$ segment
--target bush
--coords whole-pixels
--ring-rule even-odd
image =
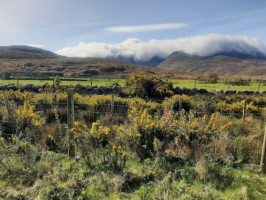
[[[219,79],[219,77],[217,73],[212,72],[208,74],[208,81],[212,83],[217,83],[217,82]]]
[[[128,89],[128,94],[131,96],[135,96],[143,98],[149,97],[150,98],[159,98],[168,97],[174,94],[173,89],[173,83],[167,80],[163,80],[155,76],[149,77],[145,75],[134,75],[127,81],[126,85]]]

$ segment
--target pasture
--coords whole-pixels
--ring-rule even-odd
[[[171,79],[173,80],[169,80],[173,83],[173,87],[188,88],[195,88],[195,86],[199,89],[205,89],[215,91],[218,89],[225,90],[229,89],[234,90],[241,90],[262,91],[266,91],[266,83],[262,81],[259,84],[259,81],[250,81],[248,85],[236,85],[230,84],[229,86],[228,80],[226,84],[224,79],[220,80],[216,83],[209,83],[204,81],[200,81],[192,79]],[[115,84],[119,84],[121,86],[125,86],[126,82],[126,79],[99,79],[93,78],[92,80],[88,78],[60,78],[62,86],[63,85],[70,85],[74,86],[78,84],[85,86],[89,85],[106,86],[111,86]],[[28,80],[26,79],[22,79],[20,80],[0,80],[0,84],[15,84],[19,83],[20,85],[33,84],[38,85],[42,85],[47,83],[51,85],[53,84],[53,80],[52,79],[48,80],[36,80],[32,79]]]

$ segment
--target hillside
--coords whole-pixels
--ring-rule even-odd
[[[55,58],[62,57],[50,51],[39,48],[23,45],[16,45],[12,46],[0,46],[0,58],[7,59],[38,59]]]
[[[243,54],[235,52],[229,53],[220,53],[215,55],[204,57],[197,56],[193,55],[189,55],[181,52],[175,52],[172,54],[161,63],[158,66],[158,67],[170,69],[174,69],[187,72],[196,72],[201,73],[216,72],[220,74],[248,76],[266,76],[266,56],[259,54],[255,55],[251,55]]]
[[[79,77],[89,77],[94,76],[94,77],[117,78],[121,78],[129,77],[133,74],[137,74],[156,75],[162,77],[167,77],[171,78],[180,77],[196,77],[196,73],[179,72],[175,70],[149,67],[127,63],[108,59],[94,58],[71,58],[60,56],[56,54],[49,51],[37,48],[25,46],[10,46],[8,47],[0,47],[0,71],[2,72],[6,71],[19,72],[58,72],[62,73],[66,76]]]

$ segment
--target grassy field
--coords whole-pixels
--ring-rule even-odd
[[[196,81],[196,88],[203,89],[211,90],[215,91],[217,89],[228,90],[226,89],[239,90],[250,90],[257,91],[259,87],[259,83],[257,82],[250,82],[250,85],[237,86],[231,85],[230,84],[230,89],[228,84],[225,84],[222,80],[217,83],[208,83],[201,81]],[[66,79],[61,79],[62,86],[63,85],[71,85],[75,86],[76,84],[80,84],[85,86],[88,85],[108,86],[112,86],[113,84],[117,83],[122,86],[125,86],[126,80],[127,79],[94,79],[93,78],[92,83],[90,79],[74,79],[68,78]],[[0,84],[15,84],[19,83],[20,85],[33,84],[37,85],[41,85],[46,83],[53,84],[53,80],[0,80]],[[176,80],[170,80],[173,82],[173,86],[175,87],[186,88],[195,88],[195,80],[182,79],[178,80],[174,79]],[[260,85],[260,91],[264,91],[266,90],[266,86],[262,82]]]

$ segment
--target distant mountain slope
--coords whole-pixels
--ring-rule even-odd
[[[97,77],[114,78],[129,77],[133,74],[137,74],[156,75],[162,77],[174,78],[177,77],[194,77],[197,75],[194,73],[178,72],[179,71],[143,66],[123,62],[106,59],[96,58],[71,58],[60,56],[56,54],[49,51],[37,48],[26,46],[10,46],[8,47],[0,47],[0,71],[27,72],[58,72],[62,73],[66,76],[81,77],[90,77],[92,76]]]
[[[23,45],[17,45],[13,46],[0,46],[0,58],[7,59],[38,59],[55,58],[62,57],[50,51],[39,48]]]
[[[156,56],[149,60],[145,61],[137,61],[132,57],[127,57],[119,56],[117,57],[107,57],[107,59],[111,59],[112,60],[125,62],[133,64],[146,66],[155,67],[159,65],[159,64],[165,60],[166,59],[161,58],[157,56]]]
[[[210,56],[203,57],[192,55],[187,54],[180,52],[174,52],[167,58],[157,66],[161,68],[171,69],[175,69],[180,71],[205,73],[212,72],[216,72],[220,74],[238,75],[253,76],[262,76],[266,75],[266,56],[262,54],[258,53],[254,54],[244,54],[240,52],[223,52]]]

